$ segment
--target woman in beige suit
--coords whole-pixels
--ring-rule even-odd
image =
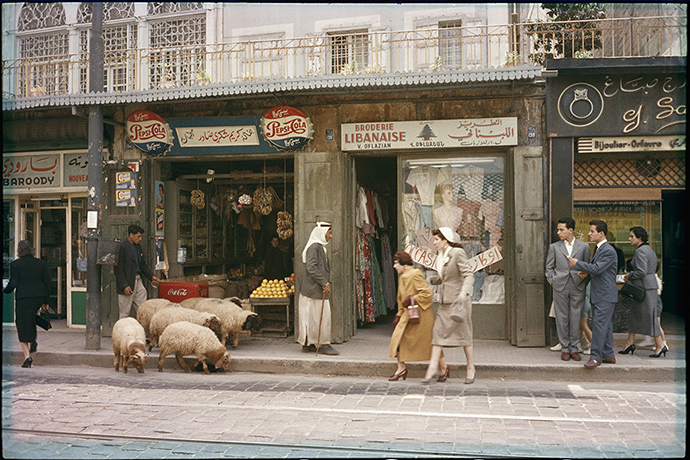
[[[432,348],[430,363],[422,383],[427,384],[435,380],[443,382],[449,378],[449,368],[441,358],[443,347],[463,347],[467,362],[465,384],[474,383],[476,372],[473,362],[472,328],[471,317],[471,303],[470,298],[473,287],[473,277],[468,262],[468,256],[460,243],[454,243],[454,233],[449,227],[431,230],[434,237],[434,244],[438,251],[437,270],[439,277],[431,279],[432,284],[441,284],[441,293],[442,299],[437,311],[433,329]],[[466,302],[465,316],[461,321],[457,322],[451,319],[451,304],[459,299]]]
[[[394,321],[395,328],[391,339],[388,356],[392,358],[397,358],[397,371],[387,380],[396,381],[402,378],[406,380],[408,374],[405,362],[422,361],[430,360],[432,345],[432,330],[434,323],[434,313],[432,307],[432,293],[421,270],[413,268],[413,261],[408,253],[400,251],[395,253],[393,266],[399,275],[399,285],[397,297],[398,311]],[[415,324],[409,324],[408,307],[413,304],[419,306],[419,322]]]

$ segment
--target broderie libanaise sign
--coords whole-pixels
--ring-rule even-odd
[[[260,124],[262,133],[269,144],[281,150],[296,150],[306,146],[313,137],[313,125],[309,118],[302,112],[295,108],[284,106],[279,106],[269,110],[262,116]]]

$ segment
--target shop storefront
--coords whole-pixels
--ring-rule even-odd
[[[558,77],[548,79],[548,129],[551,139],[551,221],[553,230],[559,217],[572,215],[587,242],[588,222],[593,219],[603,219],[608,225],[608,240],[616,247],[619,257],[618,268],[621,275],[627,271],[635,249],[628,243],[629,229],[634,226],[642,226],[649,232],[651,246],[658,256],[658,274],[664,281],[663,301],[665,310],[676,313],[681,311],[678,301],[679,274],[684,264],[684,205],[683,200],[686,184],[685,152],[686,148],[686,79],[684,58],[606,60],[606,68],[600,60],[581,61],[575,67],[572,61],[550,62],[549,69],[558,70]],[[614,332],[627,332],[627,310],[622,300],[614,315]]]
[[[87,150],[29,152],[5,155],[3,159],[3,280],[9,279],[9,264],[16,256],[16,246],[21,239],[30,240],[36,250],[36,255],[47,262],[52,284],[51,306],[59,318],[66,318],[69,327],[84,327],[86,302],[86,218]],[[14,322],[14,296],[5,294],[3,298],[3,322]]]

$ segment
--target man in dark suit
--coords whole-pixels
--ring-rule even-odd
[[[568,257],[572,257],[580,260],[589,261],[590,257],[589,245],[575,238],[574,233],[575,221],[570,217],[559,219],[557,225],[557,234],[560,240],[549,246],[546,264],[546,276],[553,289],[554,307],[558,337],[561,345],[561,359],[565,361],[572,359],[576,361],[581,360],[578,350],[580,338],[580,312],[584,305],[586,282],[575,269],[570,267]]]
[[[120,243],[118,263],[114,270],[116,276],[119,310],[119,318],[124,318],[129,316],[132,305],[134,305],[135,312],[142,303],[147,300],[147,291],[140,276],[144,276],[155,283],[159,283],[160,279],[156,277],[147,265],[144,258],[143,251],[139,243],[141,242],[144,229],[136,224],[128,226],[128,238]]]
[[[591,276],[590,301],[592,308],[592,332],[591,359],[585,364],[585,368],[590,369],[598,367],[602,362],[612,364],[616,363],[613,347],[612,315],[618,299],[618,292],[616,283],[617,265],[617,255],[615,249],[606,241],[607,224],[600,220],[590,220],[589,240],[596,243],[595,253],[589,263],[569,257],[569,264],[579,270],[587,273]]]

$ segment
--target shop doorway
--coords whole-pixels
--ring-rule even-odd
[[[687,210],[685,196],[685,191],[662,191],[662,238],[663,244],[662,273],[664,285],[662,293],[663,311],[679,315],[684,315],[680,303],[680,289],[681,277],[686,268],[685,221],[678,216],[684,216]]]
[[[397,292],[397,275],[392,266],[392,258],[398,247],[398,243],[397,160],[397,156],[378,156],[374,157],[355,157],[356,200],[354,244],[355,250],[357,321],[359,328],[376,323],[389,323],[397,312],[396,296]]]

